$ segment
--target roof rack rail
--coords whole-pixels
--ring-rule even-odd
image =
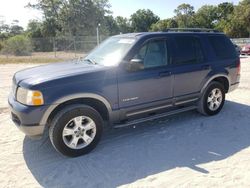
[[[162,31],[165,32],[186,32],[184,31],[189,32],[212,32],[216,33],[220,31],[214,29],[200,28],[168,28]]]

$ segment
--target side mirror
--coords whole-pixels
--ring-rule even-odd
[[[143,60],[141,59],[134,59],[130,60],[127,64],[126,62],[126,70],[130,72],[134,72],[144,69]]]

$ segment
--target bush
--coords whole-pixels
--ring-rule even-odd
[[[5,54],[10,54],[14,55],[19,56],[31,55],[32,49],[32,44],[29,38],[23,35],[17,35],[8,39],[4,42],[2,52]]]
[[[3,43],[4,42],[0,41],[0,52],[3,48]]]

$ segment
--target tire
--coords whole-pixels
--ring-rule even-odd
[[[202,114],[208,116],[212,116],[217,114],[220,112],[224,105],[225,99],[225,91],[224,87],[221,83],[214,81],[210,83],[209,83],[205,90],[204,91],[198,103],[198,111]],[[221,98],[216,98],[221,94]],[[213,95],[213,93],[215,90],[215,95]],[[217,97],[213,97],[216,96],[218,96]],[[212,104],[215,103],[217,104]],[[209,102],[210,101],[212,102]]]
[[[92,151],[97,145],[100,140],[102,134],[103,128],[103,121],[100,115],[96,110],[89,106],[83,105],[71,105],[60,111],[54,118],[49,129],[49,136],[52,144],[55,149],[62,154],[71,157],[75,157],[83,155],[88,153]]]

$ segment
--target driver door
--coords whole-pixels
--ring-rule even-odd
[[[120,70],[118,72],[118,81],[119,105],[120,109],[133,108],[139,109],[142,108],[149,108],[158,105],[165,104],[166,102],[172,104],[173,90],[173,79],[170,70],[169,63],[169,59],[167,47],[167,42],[166,38],[161,38],[159,39],[154,39],[147,42],[136,52],[133,59],[142,64],[140,69],[135,71],[130,71],[125,69],[125,66],[120,66]]]

